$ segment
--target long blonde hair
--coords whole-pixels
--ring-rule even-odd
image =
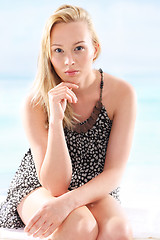
[[[56,73],[50,59],[51,59],[50,42],[50,37],[51,31],[54,25],[58,23],[66,23],[78,21],[83,21],[87,23],[92,39],[93,45],[95,46],[99,46],[96,56],[94,60],[99,56],[100,50],[100,44],[98,38],[96,34],[90,17],[87,11],[80,7],[69,5],[63,5],[57,9],[54,14],[50,16],[45,26],[42,38],[39,57],[38,60],[38,65],[37,74],[33,86],[33,90],[34,96],[32,100],[33,104],[41,104],[44,108],[47,115],[46,127],[48,127],[49,118],[50,114],[49,106],[48,91],[54,87],[61,82],[60,78]],[[73,125],[76,119],[70,103],[67,103],[65,114],[63,122],[64,127],[72,128]]]

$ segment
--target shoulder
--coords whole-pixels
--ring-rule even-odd
[[[128,82],[120,78],[114,76],[107,73],[104,73],[104,104],[107,100],[110,104],[112,119],[114,115],[120,109],[131,106],[132,104],[133,108],[136,108],[137,100],[137,95],[135,90],[133,86]]]
[[[34,96],[32,92],[31,92],[26,95],[28,96],[25,96],[25,97],[22,104],[22,113],[25,114],[25,113],[32,114],[30,113],[35,112],[35,110],[38,110],[39,106],[33,103],[35,102],[33,102]]]
[[[116,77],[107,73],[104,73],[104,85],[108,85],[109,90],[112,92],[117,94],[121,96],[121,95],[125,94],[126,95],[130,94],[134,96],[136,95],[136,93],[134,87],[128,82],[123,79]]]
[[[46,114],[43,107],[42,106],[38,101],[34,101],[34,95],[31,91],[24,99],[21,110],[22,118],[23,122],[27,122],[31,124],[35,122],[40,122],[44,124],[44,123],[46,120]]]

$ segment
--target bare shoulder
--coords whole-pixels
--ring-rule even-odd
[[[32,146],[33,141],[34,142],[38,142],[40,138],[40,136],[43,138],[42,136],[46,136],[47,132],[46,126],[45,126],[47,118],[46,114],[41,104],[37,104],[33,102],[33,94],[31,93],[29,93],[24,100],[22,105],[22,109],[21,113],[23,125],[28,139]]]
[[[117,111],[123,106],[131,105],[132,104],[136,108],[137,99],[137,95],[135,90],[133,86],[128,82],[120,78],[114,76],[107,73],[105,73],[104,76],[103,104],[105,105],[107,110],[108,110],[110,117],[111,118],[113,119],[114,116]]]
[[[121,97],[123,94],[123,96],[126,95],[133,95],[135,98],[136,94],[134,87],[128,82],[120,78],[114,76],[107,73],[105,73],[104,76],[104,86],[105,84],[107,88],[108,86],[108,88],[112,93],[116,93],[117,97]]]
[[[22,114],[29,113],[31,113],[29,112],[33,110],[32,101],[33,95],[34,94],[30,93],[26,96],[25,97],[22,104],[22,108],[21,111],[22,109]]]
[[[30,92],[25,98],[22,105],[22,117],[32,118],[33,121],[33,118],[38,118],[41,123],[42,120],[42,122],[46,121],[46,115],[42,106],[38,102],[34,102],[33,99],[34,96],[32,92]]]
[[[30,111],[28,110],[33,111],[31,110],[35,109],[35,106],[37,109],[38,104],[36,107],[36,104],[33,104],[33,100],[34,94],[31,92],[29,92],[27,96],[24,98],[23,105],[22,104],[23,107],[22,112],[23,110],[26,111]]]

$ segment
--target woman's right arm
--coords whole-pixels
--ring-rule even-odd
[[[67,100],[72,103],[76,103],[77,100],[75,95],[70,88],[77,88],[77,86],[73,84],[67,83],[61,83],[56,87],[49,92],[50,117],[49,122],[49,129],[45,129],[46,115],[43,109],[40,104],[34,105],[31,103],[32,98],[31,94],[26,100],[23,109],[23,121],[26,134],[30,144],[32,153],[36,168],[39,179],[43,187],[50,191],[53,196],[59,196],[67,192],[71,180],[72,174],[72,168],[70,156],[68,150],[66,143],[65,138],[63,127],[63,123],[64,113],[66,105]]]

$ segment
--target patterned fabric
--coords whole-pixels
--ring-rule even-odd
[[[68,190],[72,190],[76,188],[81,186],[100,174],[103,171],[105,160],[108,142],[112,125],[112,120],[109,119],[107,112],[105,108],[101,102],[103,83],[103,76],[100,84],[101,90],[100,95],[100,99],[89,119],[79,124],[76,132],[76,127],[74,130],[70,130],[67,128],[64,129],[65,136],[71,159],[72,163],[72,177],[70,185]],[[32,154],[30,148],[22,160],[20,165],[12,181],[8,191],[6,200],[0,205],[0,227],[9,228],[20,228],[24,227],[24,224],[20,218],[17,211],[17,207],[23,198],[31,192],[37,188],[41,187],[36,171],[35,165]],[[119,200],[119,187],[110,193],[113,197]],[[90,125],[90,121],[94,125],[92,126]],[[96,119],[95,119],[96,113],[97,115]],[[95,121],[92,121],[93,118]],[[102,69],[100,72],[102,73]]]
[[[32,191],[41,186],[41,184],[39,183],[37,175],[35,166],[31,152],[30,148],[28,152],[27,152],[22,160],[20,165],[11,183],[8,191],[6,200],[0,205],[0,227],[9,228],[20,228],[24,227],[24,224],[20,218],[17,211],[17,207],[23,198],[27,195]]]
[[[65,128],[66,141],[72,161],[73,174],[69,189],[71,190],[75,188],[84,184],[96,176],[103,171],[105,160],[107,146],[111,129],[112,123],[109,118],[104,107],[102,107],[101,111],[97,120],[93,127],[84,133],[78,133],[75,131],[69,130]]]

